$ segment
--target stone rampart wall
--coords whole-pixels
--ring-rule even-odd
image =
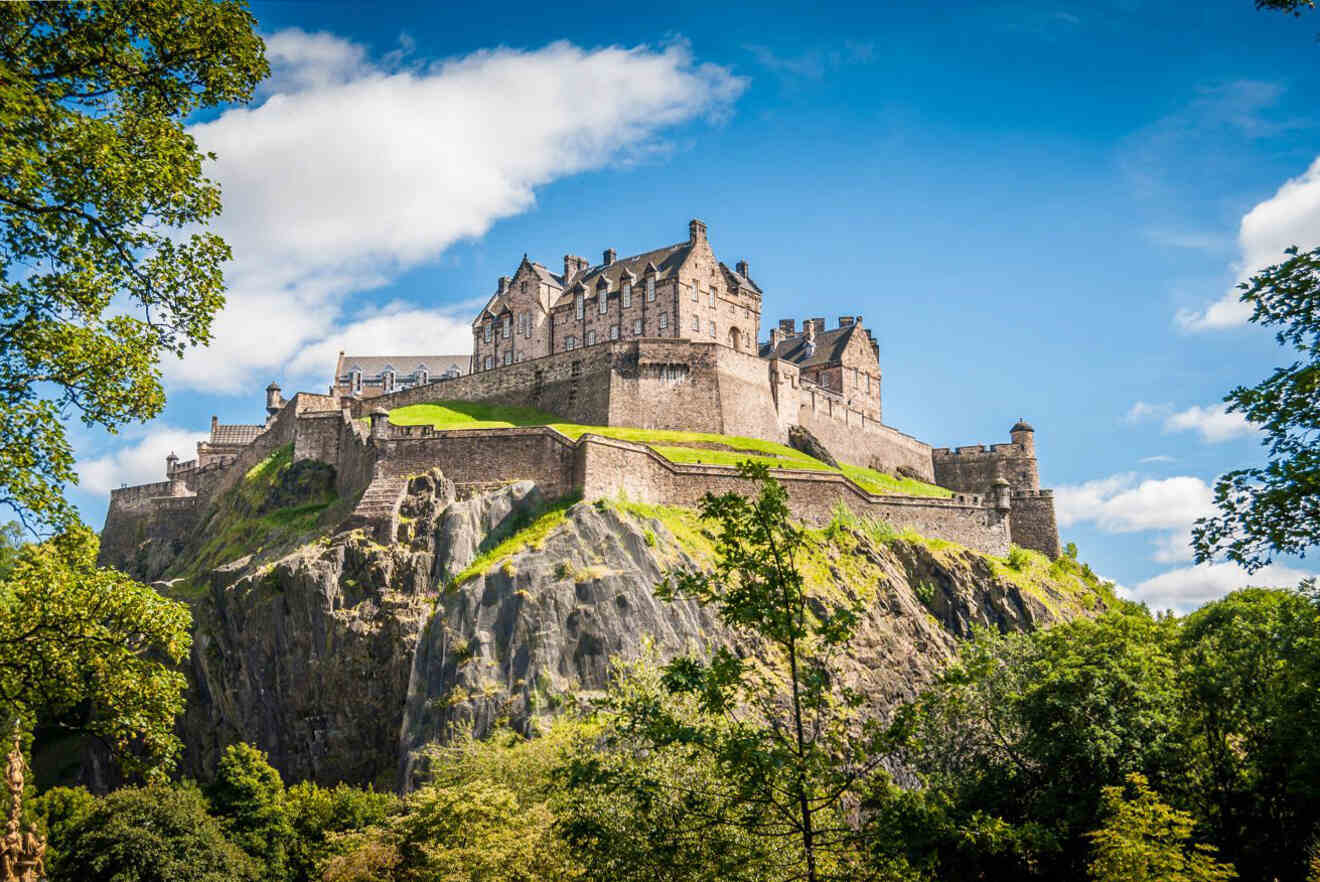
[[[382,477],[400,477],[423,473],[434,467],[440,468],[447,478],[459,485],[479,484],[525,479],[535,481],[549,497],[568,494],[577,487],[575,445],[561,434],[545,427],[435,431],[427,427],[393,427],[389,439],[371,439],[380,461],[375,474]]]
[[[842,502],[859,515],[882,518],[899,528],[911,528],[925,535],[958,542],[988,554],[1006,555],[1010,543],[1007,520],[979,498],[944,499],[873,495],[838,474],[795,470],[776,470],[775,477],[786,487],[794,515],[809,523],[824,524],[831,518],[835,506]],[[579,440],[579,458],[584,500],[622,496],[638,501],[681,506],[695,506],[707,492],[754,492],[754,486],[727,467],[670,463],[645,446],[586,434]]]
[[[1039,482],[1036,458],[1032,452],[1017,444],[996,444],[988,446],[978,445],[965,446],[951,449],[943,448],[933,450],[934,481],[942,486],[964,492],[984,492],[999,477],[1003,477],[1014,491],[1039,489]]]
[[[1011,496],[1010,537],[1015,544],[1044,553],[1052,560],[1060,556],[1061,550],[1052,490],[1047,490],[1013,492]]]

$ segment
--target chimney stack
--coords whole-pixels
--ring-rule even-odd
[[[616,249],[610,248],[603,251],[603,266],[611,266],[615,261],[617,257]]]
[[[794,336],[796,332],[794,319],[781,319],[779,322],[779,329],[786,337],[790,336]]]
[[[770,344],[772,351],[776,348],[781,341],[782,337],[782,331],[778,328],[772,328],[770,331]]]
[[[851,316],[841,316],[839,319],[839,328],[845,328],[851,326],[854,322],[854,318]]]
[[[749,266],[746,260],[741,260],[736,263],[736,270],[738,274],[747,279],[750,279],[749,270]]]
[[[574,255],[566,255],[564,257],[564,281],[566,286],[579,274],[589,268],[589,265],[585,258]]]
[[[211,419],[211,432],[213,440],[218,428],[218,416],[213,415]]]
[[[508,291],[510,283],[509,277],[505,276],[500,276],[498,280],[498,291],[500,295],[504,294]]]
[[[705,223],[698,219],[692,219],[689,224],[689,242],[694,244],[700,241],[705,241],[707,237],[707,228]]]

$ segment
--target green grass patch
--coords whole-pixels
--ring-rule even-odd
[[[390,423],[401,426],[430,425],[440,429],[501,428],[528,426],[548,426],[573,441],[588,433],[647,445],[661,456],[674,463],[732,466],[749,459],[772,467],[804,469],[843,474],[870,493],[949,498],[953,491],[916,480],[892,476],[869,468],[847,465],[838,470],[785,444],[747,437],[675,430],[583,425],[559,421],[557,417],[533,408],[457,401],[442,402],[410,405],[390,411]]]
[[[485,544],[490,546],[479,552],[476,558],[465,568],[448,580],[445,588],[452,590],[497,566],[508,561],[513,555],[529,548],[540,549],[548,535],[563,522],[569,509],[580,500],[580,495],[570,494],[514,519],[505,530],[488,538]]]

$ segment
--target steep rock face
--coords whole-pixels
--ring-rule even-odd
[[[189,709],[182,725],[189,773],[208,778],[224,745],[243,739],[263,748],[286,777],[407,787],[420,767],[424,745],[469,728],[480,734],[501,721],[521,729],[607,686],[611,657],[634,657],[651,641],[662,657],[730,642],[710,612],[688,602],[665,603],[655,598],[652,587],[670,570],[709,564],[711,541],[693,512],[628,504],[550,503],[527,481],[461,500],[440,473],[434,472],[409,480],[393,543],[381,546],[360,530],[317,538],[287,552],[242,558],[208,571],[206,591],[194,601],[195,631]],[[859,525],[814,533],[803,566],[810,583],[824,597],[862,599],[868,612],[852,646],[848,674],[871,695],[877,713],[910,696],[940,668],[974,624],[1020,630],[1084,612],[1097,602],[1093,585],[1041,559],[1033,573],[1014,573],[1000,563],[948,543],[870,534]]]

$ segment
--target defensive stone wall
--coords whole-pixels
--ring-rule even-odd
[[[1042,552],[1052,559],[1059,558],[1061,550],[1052,489],[1015,491],[1011,495],[1010,534],[1011,541],[1020,546]]]
[[[965,492],[984,492],[998,477],[1006,480],[1014,491],[1039,489],[1038,465],[1034,453],[1021,444],[974,445],[955,448],[937,448],[932,451],[935,482],[945,487]]]
[[[461,486],[525,479],[534,481],[546,495],[552,497],[566,494],[578,487],[575,445],[562,435],[546,427],[436,431],[430,427],[392,427],[387,438],[371,438],[380,464],[376,471],[377,477],[401,477],[423,473],[434,467],[440,468],[446,478]]]

